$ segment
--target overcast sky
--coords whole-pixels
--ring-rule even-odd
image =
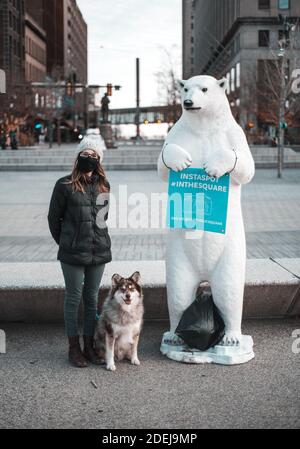
[[[178,76],[181,77],[181,45],[182,37],[181,0],[76,0],[88,25],[89,33],[88,49],[89,53],[89,84],[105,84],[110,83],[122,85],[122,90],[113,94],[111,107],[115,108],[122,107],[133,107],[135,103],[135,57],[141,57],[141,105],[150,105],[159,104],[159,98],[157,92],[157,83],[154,75],[163,65],[163,51],[161,47],[169,49],[173,48],[173,53],[176,57]]]

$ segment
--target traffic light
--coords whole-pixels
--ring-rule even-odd
[[[145,125],[148,125],[149,124],[149,120],[145,119],[144,122]]]
[[[288,124],[285,122],[280,122],[280,128],[283,129],[287,129],[288,128]]]
[[[113,88],[112,84],[107,84],[107,94],[108,96],[112,96],[112,92]]]

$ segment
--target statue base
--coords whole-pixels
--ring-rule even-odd
[[[186,345],[180,345],[176,346],[167,344],[164,341],[164,336],[160,348],[161,353],[170,359],[178,362],[192,364],[198,364],[211,363],[225,365],[236,365],[246,363],[253,359],[255,356],[253,350],[253,340],[251,336],[243,335],[240,344],[237,346],[230,346],[218,345],[205,351],[201,351],[196,349],[191,349]]]
[[[118,147],[117,146],[114,141],[113,132],[112,127],[110,123],[104,123],[100,124],[100,132],[105,142],[107,149],[115,149]]]

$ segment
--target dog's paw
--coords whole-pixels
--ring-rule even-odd
[[[109,364],[107,364],[106,369],[109,371],[116,371],[116,367],[115,364],[111,363]]]
[[[135,359],[131,359],[131,364],[134,365],[139,366],[140,364],[140,362],[138,358],[133,358]]]
[[[223,338],[220,344],[220,345],[227,346],[239,346],[241,342],[242,334],[239,332],[227,332]]]

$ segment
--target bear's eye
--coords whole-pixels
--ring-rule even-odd
[[[202,88],[202,89],[203,92],[207,92],[208,90],[208,88]]]

